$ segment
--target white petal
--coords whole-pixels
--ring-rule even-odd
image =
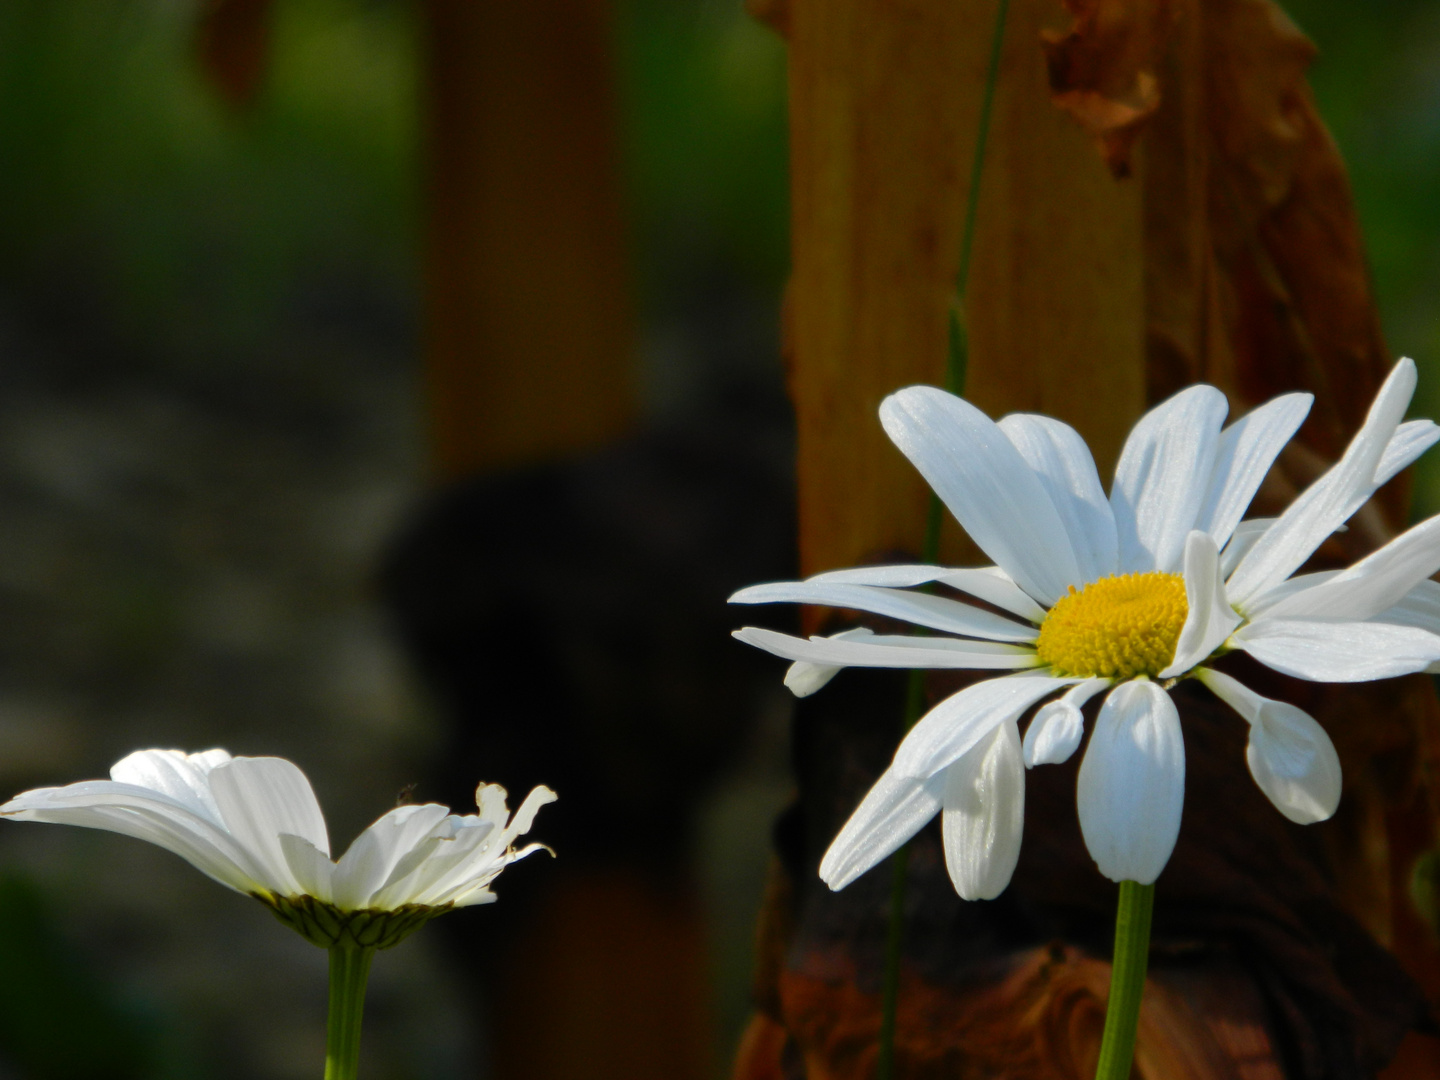
[[[242,848],[251,854],[262,869],[271,873],[270,887],[289,896],[300,890],[278,838],[285,832],[303,838],[328,856],[329,844],[323,817],[307,778],[294,764],[282,758],[237,758],[216,767],[210,774],[210,785],[226,828]]]
[[[1031,625],[1022,624],[962,602],[927,594],[872,586],[805,581],[761,584],[741,590],[731,597],[731,603],[800,602],[865,611],[960,635],[1012,642],[1035,641],[1039,631]]]
[[[1377,489],[1429,449],[1440,437],[1440,427],[1428,419],[1419,419],[1400,424],[1386,449],[1376,470],[1373,484]]]
[[[1228,408],[1225,396],[1216,388],[1202,384],[1187,388],[1148,412],[1135,426],[1126,441],[1117,467],[1110,500],[1116,523],[1120,572],[1173,571],[1179,568],[1186,536],[1195,524],[1215,463],[1220,430]]]
[[[60,788],[37,789],[19,795],[0,808],[0,814],[15,820],[45,822],[95,828],[144,840],[177,854],[213,879],[240,892],[250,893],[273,887],[253,858],[227,833],[209,819],[171,797],[130,784],[107,781],[87,781]]]
[[[820,876],[832,890],[842,889],[896,850],[924,826],[941,808],[945,783],[943,774],[923,780],[897,776],[892,767],[880,777],[831,844],[820,865]]]
[[[1276,398],[1252,411],[1222,432],[1218,444],[1215,468],[1206,497],[1196,518],[1195,528],[1208,532],[1220,547],[1227,542],[1281,450],[1302,424],[1313,403],[1313,394],[1291,393]]]
[[[1044,619],[1046,612],[998,567],[972,568],[952,568],[929,564],[858,567],[821,573],[806,579],[806,583],[856,584],[895,588],[902,588],[937,582],[969,594],[1037,624]]]
[[[539,810],[544,806],[557,801],[558,797],[553,790],[544,785],[539,785],[531,790],[502,830],[500,839],[507,847],[511,845],[515,838],[528,832]],[[505,789],[497,785],[485,785],[477,793],[477,802],[484,803],[484,791],[498,791],[501,797],[501,805],[504,807]]]
[[[177,750],[148,749],[134,752],[117,762],[110,770],[111,780],[148,789],[166,795],[219,825],[219,813],[209,786],[209,774],[216,766],[232,760],[229,753],[219,749],[193,754]]]
[[[1427,580],[1416,584],[1401,601],[1373,617],[1373,621],[1416,627],[1440,634],[1440,583]]]
[[[1221,555],[1221,575],[1227,580],[1241,560],[1259,538],[1278,519],[1272,518],[1255,518],[1240,522],[1223,548]]]
[[[1338,807],[1342,786],[1341,763],[1329,736],[1311,716],[1294,705],[1263,697],[1224,673],[1203,669],[1196,676],[1251,724],[1246,759],[1258,786],[1286,817],[1302,825],[1329,819]]]
[[[993,734],[946,769],[942,822],[943,842],[947,869],[957,893],[965,900],[994,899],[1008,886],[1019,857],[1023,829],[1025,780],[1019,735],[1014,720],[1000,725]]]
[[[1025,766],[1032,767],[1043,764],[1058,764],[1068,760],[1078,747],[1083,737],[1083,706],[1095,695],[1111,685],[1111,679],[1097,677],[1089,679],[1074,686],[1058,699],[1041,705],[1024,736],[1023,751]]]
[[[1293,573],[1337,527],[1344,523],[1375,489],[1374,479],[1385,451],[1400,422],[1412,396],[1416,379],[1414,363],[1404,358],[1396,364],[1370,409],[1365,422],[1346,450],[1340,461],[1298,496],[1268,531],[1257,541],[1229,579],[1230,600],[1238,607]]]
[[[1001,670],[1037,667],[1040,663],[1033,649],[1010,644],[949,638],[876,635],[865,640],[842,640],[820,637],[805,640],[763,628],[745,627],[732,633],[735,638],[789,660],[836,666]]]
[[[1219,555],[1214,537],[1197,529],[1187,536],[1185,554],[1184,575],[1188,606],[1187,617],[1178,640],[1172,663],[1158,674],[1160,678],[1171,678],[1182,674],[1202,661],[1224,642],[1242,621],[1226,599],[1224,582],[1219,573]]]
[[[1066,424],[1045,416],[1030,414],[1012,414],[1001,419],[998,424],[1042,482],[1063,522],[1072,544],[1081,578],[1075,585],[1087,584],[1101,577],[1115,573],[1117,564],[1117,544],[1114,517],[1100,481],[1091,453],[1080,435]]]
[[[1060,517],[1038,477],[996,424],[969,403],[933,388],[916,386],[894,393],[880,405],[881,424],[899,449],[911,460],[977,545],[1026,592],[1048,607],[1080,578],[1073,549]]]
[[[1179,832],[1184,796],[1185,757],[1179,716],[1167,693],[1149,680],[1139,679],[1117,685],[1102,707],[1078,774],[1077,797],[1080,825],[1088,849],[1104,875],[1114,881],[1132,880],[1144,884],[1153,883],[1169,860]]]
[[[818,664],[804,661],[796,661],[788,668],[783,680],[785,685],[795,697],[801,698],[809,696],[821,689],[842,670],[843,666]],[[828,636],[826,640],[852,640],[874,637],[873,631],[865,627],[856,627]]]
[[[1337,570],[1328,570],[1296,575],[1266,590],[1245,604],[1243,614],[1250,621],[1258,621],[1280,602],[1295,594],[1312,588],[1337,576],[1341,572]]]
[[[1408,530],[1350,568],[1309,589],[1294,593],[1270,607],[1267,614],[1271,618],[1304,618],[1315,617],[1352,620],[1365,620],[1400,602],[1416,584],[1440,570],[1440,517],[1434,517]]]
[[[999,724],[1016,719],[1033,704],[1052,692],[1085,680],[1028,673],[986,680],[959,691],[932,708],[905,737],[897,750],[892,769],[899,776],[925,779],[946,768],[992,732]]]
[[[1317,682],[1357,682],[1388,678],[1421,670],[1440,659],[1440,636],[1422,629],[1375,622],[1272,620],[1267,618],[1244,627],[1233,636],[1232,642],[1262,663],[1282,673]]]
[[[334,903],[333,880],[336,867],[326,854],[322,853],[309,840],[283,832],[278,839],[289,870],[298,884],[301,892],[325,903]]]
[[[445,806],[436,804],[398,806],[386,813],[357,837],[337,864],[333,879],[334,903],[345,910],[358,909],[370,906],[373,895],[385,884],[398,862],[428,837],[450,813]]]

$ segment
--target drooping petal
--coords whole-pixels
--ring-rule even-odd
[[[1400,602],[1416,584],[1440,570],[1440,517],[1434,517],[1411,528],[1353,566],[1312,587],[1292,594],[1269,607],[1266,617],[1279,619],[1300,618],[1322,618],[1352,620],[1366,620]]]
[[[820,664],[804,661],[795,661],[790,665],[784,677],[784,684],[796,698],[807,697],[821,689],[842,670],[842,666]],[[874,637],[873,631],[865,627],[856,627],[828,636],[828,640],[852,640]]]
[[[1259,538],[1278,519],[1272,518],[1256,518],[1243,521],[1238,524],[1222,551],[1220,564],[1222,578],[1228,579],[1241,560]]]
[[[1329,819],[1338,807],[1343,786],[1340,759],[1327,733],[1309,714],[1291,704],[1263,697],[1224,673],[1204,669],[1196,676],[1251,725],[1247,751],[1247,761],[1258,786],[1286,817],[1302,825]]]
[[[1080,574],[1077,587],[1114,573],[1117,565],[1117,546],[1114,516],[1104,492],[1091,454],[1083,439],[1074,429],[1056,419],[1034,414],[1012,414],[1001,419],[998,424],[1042,482],[1063,522],[1071,541]]]
[[[1160,678],[1172,678],[1184,673],[1207,657],[1226,640],[1242,621],[1227,601],[1224,582],[1219,573],[1219,554],[1213,536],[1197,529],[1191,532],[1186,541],[1184,575],[1188,606],[1187,617],[1178,640],[1172,663],[1158,674]]]
[[[964,636],[1011,642],[1035,641],[1039,633],[1036,628],[958,601],[922,593],[862,585],[811,581],[769,583],[742,589],[731,597],[730,602],[747,604],[782,602],[809,603],[865,611]]]
[[[1083,737],[1083,707],[1094,696],[1112,684],[1109,678],[1095,677],[1075,685],[1059,698],[1041,706],[1026,731],[1023,742],[1024,762],[1027,768],[1043,764],[1058,764],[1068,760],[1078,747]]]
[[[1336,528],[1343,524],[1375,489],[1374,478],[1412,396],[1416,380],[1415,365],[1404,358],[1397,363],[1372,404],[1364,424],[1337,463],[1296,498],[1273,525],[1260,537],[1228,579],[1230,601],[1238,607],[1268,588],[1290,576]]]
[[[210,786],[226,829],[288,895],[301,891],[279,841],[280,834],[289,833],[307,840],[328,857],[329,847],[324,819],[307,778],[294,764],[282,758],[235,758],[216,767],[210,774]]]
[[[1418,419],[1400,424],[1382,456],[1372,482],[1376,488],[1380,487],[1419,457],[1440,439],[1440,427],[1428,419]]]
[[[892,767],[897,776],[925,779],[944,769],[970,750],[1002,723],[1016,719],[1035,702],[1059,689],[1084,681],[1078,678],[1026,672],[1022,674],[986,680],[961,690],[933,707],[906,736],[897,750]]]
[[[1195,528],[1210,533],[1218,546],[1225,546],[1279,453],[1305,420],[1313,402],[1313,394],[1291,393],[1280,396],[1253,410],[1221,432],[1217,449],[1215,468],[1195,522]]]
[[[1117,531],[1119,572],[1176,571],[1180,566],[1186,536],[1195,524],[1215,463],[1220,430],[1228,408],[1225,396],[1214,387],[1202,384],[1187,388],[1148,412],[1135,426],[1126,441],[1116,471],[1110,499]]]
[[[963,900],[994,899],[1007,887],[1017,864],[1022,841],[1025,780],[1017,725],[1013,720],[999,725],[993,734],[946,769],[942,821],[943,844],[947,868],[954,887]]]
[[[971,595],[1035,623],[1043,621],[1046,612],[999,567],[967,568],[952,568],[929,564],[909,564],[885,566],[865,566],[821,573],[806,579],[806,583],[858,584],[892,588],[905,588],[937,582]]]
[[[1241,628],[1232,638],[1233,643],[1265,665],[1283,673],[1314,682],[1358,682],[1389,678],[1422,670],[1440,660],[1440,635],[1413,627],[1374,622],[1264,619]]]
[[[898,776],[892,766],[879,778],[832,842],[820,864],[819,875],[832,890],[842,889],[896,850],[938,813],[943,803],[945,776],[939,775],[923,780]]]
[[[841,667],[848,666],[998,670],[1032,668],[1040,664],[1033,649],[1004,643],[935,637],[877,635],[864,639],[842,639],[817,637],[806,640],[763,628],[745,627],[732,633],[736,639],[790,660]]]
[[[1168,861],[1178,836],[1184,799],[1185,757],[1179,715],[1168,694],[1150,680],[1138,679],[1118,685],[1103,704],[1079,771],[1076,797],[1084,842],[1103,875],[1115,881],[1132,880],[1146,885],[1154,882]]]
[[[1059,515],[1038,477],[995,423],[969,403],[931,387],[915,386],[894,393],[881,404],[880,418],[889,437],[921,473],[977,545],[1026,592],[1047,607],[1080,578],[1072,544]]]

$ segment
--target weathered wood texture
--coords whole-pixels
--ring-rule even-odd
[[[432,0],[425,3],[427,100],[425,336],[436,460],[443,474],[459,475],[603,443],[628,427],[634,408],[632,381],[633,309],[619,174],[611,52],[610,4],[605,0],[535,0],[526,3]]]
[[[807,573],[856,563],[884,552],[919,550],[929,490],[883,435],[875,415],[880,399],[902,385],[943,382],[948,325],[994,2],[940,4],[924,0],[793,0],[781,14],[790,40],[793,275],[787,299],[787,354],[798,425],[802,567]],[[1114,181],[1078,129],[1049,105],[1044,58],[1034,44],[1042,21],[1062,14],[1058,4],[1019,0],[1013,6],[983,194],[967,315],[972,344],[968,396],[989,411],[1042,410],[1071,421],[1089,438],[1103,469],[1114,463],[1123,435],[1143,407],[1141,195],[1138,185]],[[945,546],[953,555],[963,550],[953,533]]]

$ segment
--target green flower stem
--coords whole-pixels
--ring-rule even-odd
[[[1128,881],[1120,882],[1110,992],[1100,1053],[1095,1075],[1096,1080],[1129,1080],[1148,959],[1153,904],[1154,886]]]
[[[968,369],[968,334],[963,311],[973,248],[981,178],[1000,65],[1009,0],[998,0],[970,177],[953,302],[950,313],[945,388],[953,394],[963,395]],[[894,1073],[894,1051],[909,849],[907,844],[892,857],[892,884],[882,989],[882,1004],[876,1074],[877,1080],[892,1080]],[[944,507],[937,495],[931,495],[921,560],[928,563],[937,563]],[[916,670],[910,672],[903,730],[908,733],[924,710],[924,671]]]
[[[329,949],[329,1013],[327,1027],[327,1053],[324,1080],[354,1080],[358,1075],[361,1024],[369,968],[375,949],[368,947],[349,947],[337,945]]]

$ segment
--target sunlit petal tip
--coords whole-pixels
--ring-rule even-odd
[[[808,697],[823,688],[843,669],[843,665],[829,665],[803,661],[795,661],[788,668],[783,680],[784,684],[796,698]],[[873,631],[866,627],[855,627],[830,636],[829,640],[856,640],[874,636]]]

